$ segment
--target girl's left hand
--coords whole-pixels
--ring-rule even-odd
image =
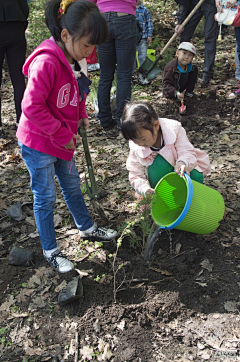
[[[185,163],[181,161],[177,163],[175,167],[175,172],[181,177],[183,177],[185,172],[189,175],[190,175],[190,171],[189,167],[187,167]]]
[[[89,119],[87,118],[83,118],[81,119],[80,119],[78,124],[78,128],[82,128],[80,127],[85,126],[86,130],[89,128]]]

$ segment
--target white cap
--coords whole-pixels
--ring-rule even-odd
[[[194,54],[195,56],[196,52],[196,49],[194,45],[189,42],[183,42],[179,45],[178,50],[186,50]]]

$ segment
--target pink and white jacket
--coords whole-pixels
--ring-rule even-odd
[[[157,152],[153,151],[149,148],[137,145],[133,141],[129,141],[130,153],[126,165],[129,172],[129,179],[132,186],[139,194],[145,195],[146,191],[151,188],[148,179],[148,168],[153,162],[158,153],[162,156],[174,167],[178,161],[184,161],[190,170],[195,169],[205,175],[211,172],[209,157],[205,152],[193,147],[188,138],[185,131],[180,122],[173,120],[163,118],[159,118],[160,125],[164,142],[164,147]]]
[[[53,38],[51,38],[42,42],[27,59],[23,67],[23,72],[28,78],[28,82],[22,102],[22,113],[16,136],[25,145],[39,151],[68,161],[72,159],[74,151],[69,149],[63,147],[72,139],[74,134],[77,134],[79,119],[87,118],[85,107],[85,102],[79,99],[79,93],[78,84],[73,72],[62,50],[58,47]]]

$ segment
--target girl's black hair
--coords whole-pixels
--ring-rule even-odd
[[[158,120],[157,114],[153,107],[149,102],[143,101],[136,101],[131,103],[127,103],[124,108],[123,113],[121,120],[121,131],[123,135],[126,140],[136,140],[139,136],[139,130],[142,128],[149,130],[153,133],[153,125],[154,121]]]
[[[75,1],[68,6],[64,14],[60,16],[59,9],[61,1],[57,0],[51,0],[47,2],[45,12],[45,18],[46,24],[55,41],[60,41],[62,44],[61,33],[64,28],[66,28],[71,36],[73,41],[78,40],[84,36],[91,35],[88,42],[93,45],[101,44],[105,42],[107,38],[108,32],[107,28],[107,24],[104,18],[100,13],[98,8],[95,4],[90,1],[84,0],[79,0]]]

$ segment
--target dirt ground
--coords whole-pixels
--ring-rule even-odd
[[[199,235],[174,229],[170,232],[163,231],[159,236],[148,261],[143,259],[140,248],[132,248],[126,236],[117,254],[116,263],[120,268],[114,275],[112,254],[116,252],[116,242],[107,243],[102,246],[97,243],[82,243],[56,183],[58,192],[55,214],[56,233],[59,246],[68,257],[76,263],[76,270],[66,274],[58,274],[44,260],[33,216],[33,203],[28,174],[19,152],[14,127],[15,115],[12,90],[7,69],[4,70],[2,109],[6,138],[0,141],[0,292],[0,361],[56,361],[168,362],[177,361],[240,361],[240,237],[239,214],[240,207],[239,152],[240,126],[239,111],[240,99],[228,99],[228,94],[237,87],[234,83],[234,60],[233,56],[235,44],[233,29],[226,31],[223,43],[218,44],[214,79],[205,90],[197,86],[194,99],[186,101],[187,115],[179,116],[177,105],[161,97],[161,75],[148,86],[140,87],[134,86],[133,97],[143,99],[151,99],[161,117],[174,118],[182,122],[192,143],[209,154],[212,166],[212,173],[205,178],[205,184],[219,191],[224,198],[226,209],[224,217],[216,231],[207,235]],[[88,103],[88,111],[91,121],[88,139],[100,194],[100,203],[107,217],[106,224],[116,229],[122,221],[134,220],[137,216],[134,208],[135,196],[129,184],[125,164],[128,153],[128,144],[120,137],[102,131],[93,115],[95,109]],[[34,256],[28,267],[9,265],[9,256],[14,245],[34,252]],[[61,290],[79,275],[80,298],[63,305],[58,300]],[[82,144],[78,146],[76,159],[83,186],[86,168]],[[6,211],[19,201],[22,212],[22,221],[17,221],[7,216]],[[204,47],[195,36],[193,40],[199,49],[196,61],[201,71],[203,65]],[[95,221],[103,222],[94,209],[85,191],[85,200]],[[114,304],[114,287],[119,288]]]

